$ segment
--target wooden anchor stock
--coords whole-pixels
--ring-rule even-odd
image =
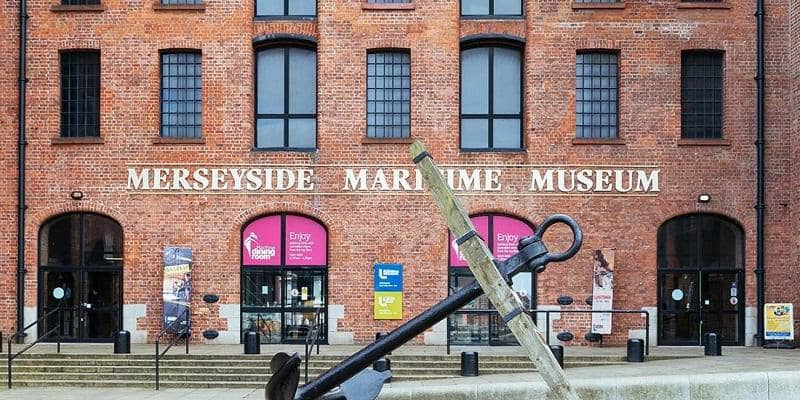
[[[504,261],[494,260],[486,245],[478,236],[467,214],[448,186],[421,143],[415,142],[411,147],[412,156],[447,221],[448,226],[453,234],[477,281],[454,293],[421,314],[403,324],[382,339],[368,345],[307,384],[298,387],[299,365],[299,356],[279,352],[271,362],[272,376],[265,390],[266,400],[357,399],[374,399],[384,381],[377,382],[377,391],[365,390],[371,394],[357,393],[352,395],[331,391],[362,372],[376,360],[402,345],[478,297],[485,293],[534,363],[548,385],[560,398],[567,400],[580,400],[567,381],[566,377],[528,314],[524,310],[522,302],[510,286],[512,276],[523,271],[542,272],[548,262],[568,260],[580,249],[583,234],[575,221],[565,215],[554,215],[549,217],[538,226],[533,236],[523,239],[519,245],[520,252]],[[565,253],[549,253],[541,240],[545,230],[556,223],[562,223],[569,226],[573,234],[573,243]]]

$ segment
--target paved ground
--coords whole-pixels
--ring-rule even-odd
[[[611,366],[567,369],[567,374],[584,399],[738,399],[749,400],[772,399],[800,399],[800,350],[770,350],[751,348],[726,348],[722,357],[698,357]],[[485,375],[477,377],[390,384],[384,388],[380,399],[391,400],[431,399],[506,400],[547,398],[546,389],[537,373],[503,375]],[[5,400],[134,400],[206,400],[263,399],[263,390],[220,390],[202,389],[190,390],[170,389],[157,392],[149,389],[105,389],[39,388],[35,389],[0,389],[0,399]],[[660,347],[653,349],[651,354],[658,355],[678,354],[702,356],[702,348],[680,348]],[[624,354],[624,348],[579,348],[567,348],[568,354]],[[445,349],[434,347],[406,346],[397,353],[414,354],[442,354]],[[495,354],[512,353],[520,349],[513,347],[491,348],[483,347],[477,350]],[[358,346],[333,346],[327,348],[328,354],[346,353]],[[221,352],[220,346],[197,346],[196,351]],[[453,347],[454,354],[464,349]],[[85,344],[73,349],[84,349]]]

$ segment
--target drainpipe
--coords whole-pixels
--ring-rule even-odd
[[[18,110],[18,201],[17,228],[17,283],[16,287],[17,315],[17,329],[19,333],[16,342],[21,343],[25,335],[21,330],[24,326],[24,297],[25,261],[24,257],[25,251],[25,212],[27,207],[25,203],[25,150],[27,145],[25,132],[26,98],[26,91],[27,81],[26,70],[27,10],[26,0],[20,0],[19,7],[19,66],[18,73],[19,77]]]
[[[764,5],[764,0],[757,0],[755,17],[757,30],[757,73],[755,78],[757,85],[757,138],[755,142],[757,149],[757,183],[756,216],[756,267],[755,271],[757,291],[757,322],[756,345],[763,345],[765,292],[764,249],[764,212],[765,206],[764,202],[765,194],[765,138],[764,134],[765,114],[765,76],[765,65],[764,16],[765,12]]]

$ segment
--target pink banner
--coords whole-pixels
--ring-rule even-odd
[[[493,254],[497,259],[504,260],[512,256],[518,252],[517,247],[520,240],[525,237],[533,235],[533,230],[523,221],[505,216],[493,216],[492,226],[493,224]]]
[[[449,233],[450,253],[450,265],[453,267],[468,267],[466,260],[460,252],[453,236]],[[480,216],[478,217],[472,217],[471,220],[477,231],[483,240],[488,242],[489,238],[488,231],[488,216]]]
[[[250,223],[244,230],[242,236],[242,257],[244,265],[273,266],[279,266],[281,263],[281,219],[280,215],[273,215],[256,220]]]
[[[286,265],[297,266],[325,266],[327,263],[327,235],[323,226],[311,219],[298,216],[286,215],[286,231],[285,235],[286,251]]]

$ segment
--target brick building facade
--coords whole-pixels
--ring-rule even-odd
[[[471,214],[506,217],[534,226],[552,213],[570,214],[584,229],[583,250],[569,262],[553,265],[528,285],[536,309],[557,309],[556,298],[567,294],[577,301],[566,308],[585,308],[584,299],[592,295],[594,250],[614,249],[614,307],[651,311],[652,339],[664,344],[693,344],[702,332],[702,289],[711,299],[731,302],[705,322],[731,332],[726,341],[751,345],[756,330],[756,1],[699,2],[625,0],[618,2],[522,1],[522,16],[462,15],[459,0],[372,4],[358,0],[319,0],[309,16],[255,16],[269,13],[266,1],[207,1],[189,5],[102,0],[101,5],[61,5],[58,0],[28,0],[27,218],[25,226],[25,322],[47,311],[51,289],[75,284],[70,334],[76,340],[96,340],[104,335],[91,321],[92,279],[121,279],[119,288],[101,303],[119,305],[109,330],[128,329],[136,341],[152,340],[162,326],[164,251],[168,246],[192,248],[193,331],[218,330],[221,336],[209,342],[238,343],[241,331],[275,316],[276,341],[289,341],[307,324],[309,308],[324,307],[329,343],[369,342],[376,332],[395,328],[400,321],[373,318],[373,265],[384,262],[404,265],[403,317],[408,320],[447,295],[459,268],[452,266],[447,229],[428,193],[416,190],[407,144],[414,139],[423,141],[439,165],[450,168],[456,188]],[[792,234],[798,225],[798,9],[785,0],[766,0],[766,301],[800,304],[800,294],[792,286],[799,276],[800,251]],[[0,180],[0,268],[6,277],[0,291],[0,331],[15,330],[17,56],[0,59],[0,162],[6,172]],[[248,226],[272,215],[301,216],[324,227],[324,262],[292,269],[287,232],[276,250],[283,257],[275,273],[244,290],[258,262],[245,263]],[[92,54],[99,61],[99,120],[95,134],[65,132],[75,127],[64,121],[64,84],[71,53]],[[721,120],[713,122],[713,109],[697,124],[719,129],[708,137],[693,134],[683,85],[689,85],[693,54],[720,61],[696,68],[706,83],[718,78],[722,89],[706,104],[721,104]],[[469,343],[503,343],[503,332],[492,313],[454,316],[452,337]],[[178,89],[197,88],[201,98],[180,98],[170,111],[170,55],[188,54],[199,64],[199,79]],[[18,54],[18,1],[4,2],[0,48],[7,55]],[[569,329],[581,343],[591,326],[588,316],[555,316],[551,334]],[[642,318],[615,315],[610,342],[641,334]],[[88,245],[74,244],[94,234],[104,243],[102,262],[91,266]],[[417,341],[445,343],[446,324],[439,324]],[[564,229],[545,239],[551,249],[568,246]],[[379,112],[390,100],[370,97],[392,94],[393,114]],[[280,174],[292,174],[295,182],[279,188]],[[309,279],[295,294],[288,282]],[[217,304],[202,301],[205,294],[219,295]],[[400,86],[388,86],[390,66]],[[180,85],[186,85],[185,70],[178,70]],[[286,71],[309,71],[299,79]],[[178,69],[192,65],[181,56]]]

